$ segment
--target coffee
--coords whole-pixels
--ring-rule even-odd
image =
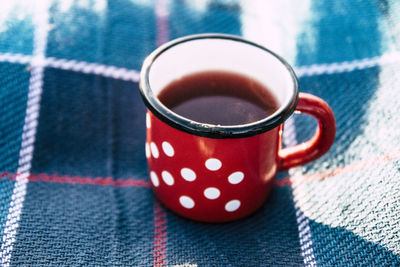
[[[174,81],[169,84],[162,90],[158,96],[159,100],[167,107],[176,113],[184,117],[197,122],[224,126],[233,125],[238,125],[250,123],[266,118],[277,110],[279,106],[278,102],[274,95],[263,85],[259,82],[251,78],[241,74],[224,71],[206,71],[188,75]]]

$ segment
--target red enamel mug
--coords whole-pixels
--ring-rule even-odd
[[[285,170],[314,160],[328,151],[334,141],[336,128],[334,115],[328,104],[318,97],[309,94],[299,93],[297,79],[291,67],[280,57],[264,47],[236,36],[216,34],[200,34],[177,39],[160,47],[147,57],[143,65],[140,76],[140,90],[148,110],[146,117],[147,137],[145,147],[150,179],[155,195],[168,208],[185,217],[206,222],[227,222],[249,215],[263,205],[271,189],[273,180],[278,171]],[[261,83],[273,93],[279,104],[279,108],[271,115],[255,122],[241,125],[223,126],[197,122],[178,115],[166,107],[157,97],[170,83],[188,75],[209,70],[223,70],[247,76]],[[284,122],[294,111],[309,114],[317,119],[318,127],[313,137],[304,143],[288,148],[281,148],[281,142]]]

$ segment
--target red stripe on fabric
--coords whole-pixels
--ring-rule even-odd
[[[122,183],[123,185],[123,180],[122,179],[118,179],[113,181],[113,186],[117,186],[115,187],[121,186]]]
[[[10,175],[12,174],[9,172],[5,172],[0,174],[0,179]]]
[[[126,179],[115,179],[111,177],[94,177],[96,178],[88,177],[70,176],[66,175],[50,174],[41,173],[39,174],[30,174],[27,178],[29,182],[34,182],[57,183],[71,184],[94,185],[104,186],[123,187],[140,187],[149,188],[151,184],[144,180],[140,180],[132,178]],[[14,173],[8,172],[0,173],[0,179],[5,179],[9,180],[14,181],[18,175]]]
[[[155,199],[154,204],[154,237],[153,260],[153,266],[157,267],[166,266],[166,254],[167,232],[167,220],[166,213],[160,204]]]
[[[392,161],[396,160],[400,158],[400,150],[380,156],[377,156],[371,159],[359,161],[345,166],[340,166],[334,169],[329,170],[312,174],[308,174],[288,177],[281,179],[275,179],[274,184],[281,187],[284,186],[290,186],[294,184],[299,184],[307,182],[312,182],[321,181],[331,177],[334,177],[340,175],[352,173],[357,171],[361,171],[369,168],[385,164]]]
[[[312,182],[321,181],[328,178],[363,170],[389,162],[400,159],[400,150],[390,153],[367,160],[359,161],[346,166],[340,166],[334,169],[329,170],[312,174],[308,174],[296,176],[287,177],[283,179],[275,179],[274,184],[281,187],[306,182]],[[39,173],[41,174],[31,174],[27,177],[30,182],[41,182],[58,183],[71,184],[94,185],[102,186],[125,187],[140,187],[149,188],[150,184],[148,181],[131,178],[127,179],[115,179],[111,177],[86,177],[51,174]],[[19,174],[10,172],[2,172],[0,175],[0,179],[6,179],[14,182]]]
[[[282,179],[275,179],[274,182],[275,185],[281,187],[285,186],[289,186],[291,185],[291,181],[290,178],[292,177],[286,177]]]
[[[16,179],[16,175],[10,172],[5,172],[0,174],[0,179],[6,179],[10,181],[15,181]]]

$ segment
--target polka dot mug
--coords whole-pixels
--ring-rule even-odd
[[[185,217],[206,222],[227,222],[249,215],[263,205],[271,189],[273,180],[277,172],[309,162],[326,153],[334,142],[336,125],[333,112],[325,102],[316,96],[298,92],[297,79],[291,67],[281,58],[269,50],[259,45],[235,36],[216,34],[202,34],[189,36],[172,41],[158,48],[144,62],[140,78],[140,90],[148,111],[146,115],[147,139],[145,145],[145,150],[148,163],[150,180],[155,194],[166,207]],[[259,121],[241,125],[224,126],[200,123],[178,115],[163,105],[157,97],[168,84],[186,75],[206,70],[224,70],[248,76],[265,85],[276,97],[279,103],[279,108],[275,113]],[[319,125],[313,137],[304,143],[288,148],[280,148],[284,121],[295,111],[311,115],[317,119]]]

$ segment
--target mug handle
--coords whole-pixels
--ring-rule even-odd
[[[295,112],[305,113],[316,118],[318,122],[318,127],[314,135],[310,140],[292,147],[285,148],[280,150],[278,155],[280,159],[280,166],[279,170],[286,170],[312,161],[318,158],[327,152],[330,148],[335,140],[336,128],[336,124],[334,114],[332,110],[326,102],[320,98],[307,93],[299,93],[299,98]]]

